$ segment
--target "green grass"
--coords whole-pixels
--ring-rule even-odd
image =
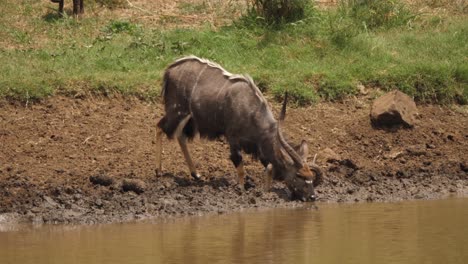
[[[9,0],[1,7],[0,28],[0,64],[0,97],[21,100],[34,100],[57,94],[76,96],[88,93],[112,94],[117,92],[152,100],[158,97],[162,75],[165,67],[178,57],[192,54],[218,62],[232,73],[249,73],[262,90],[279,98],[287,89],[299,104],[307,104],[323,100],[338,100],[357,93],[357,85],[362,83],[368,87],[386,90],[399,89],[413,96],[418,102],[467,104],[468,100],[468,20],[466,16],[436,17],[403,14],[401,20],[380,21],[368,27],[348,10],[339,9],[326,11],[308,10],[305,19],[274,28],[256,23],[252,17],[239,20],[231,25],[215,29],[208,25],[201,28],[188,29],[147,26],[123,19],[112,19],[89,16],[77,21],[70,18],[59,18],[52,13],[36,15],[43,11],[35,1],[23,0],[19,6],[15,1]],[[190,12],[196,5],[184,5],[181,12]],[[22,16],[20,23],[11,23],[17,16]],[[368,16],[365,21],[373,21]],[[365,12],[361,9],[355,12]]]

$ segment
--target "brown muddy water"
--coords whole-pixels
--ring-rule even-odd
[[[22,226],[0,225],[0,264],[19,263],[25,264],[60,263],[255,263],[444,263],[468,263],[468,198],[453,198],[444,200],[399,202],[395,203],[324,204],[298,209],[278,209],[243,213],[151,221],[132,223],[89,226]]]

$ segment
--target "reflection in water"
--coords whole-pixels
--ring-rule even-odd
[[[429,201],[343,205],[318,205],[318,209],[285,209],[204,217],[197,217],[154,222],[95,226],[46,226],[38,228],[6,229],[0,232],[0,263],[7,263],[273,263],[468,263],[468,199],[459,199]]]

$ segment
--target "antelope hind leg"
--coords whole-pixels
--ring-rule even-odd
[[[196,169],[190,156],[187,145],[187,138],[183,135],[181,135],[177,137],[179,144],[184,156],[186,162],[189,168],[191,176],[196,179],[198,180],[202,177],[196,172]]]
[[[162,129],[158,126],[156,128],[156,170],[156,175],[158,176],[162,175],[162,160],[161,162],[162,154],[162,139],[163,133]]]
[[[196,179],[198,180],[202,177],[196,172],[196,169],[190,156],[187,145],[187,137],[184,135],[183,130],[189,121],[191,117],[191,115],[187,115],[178,125],[174,135],[177,139],[180,147],[182,151],[186,162],[189,168],[191,176]]]

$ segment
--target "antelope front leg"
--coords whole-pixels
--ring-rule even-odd
[[[269,164],[265,169],[265,178],[266,176],[264,187],[264,191],[269,191],[271,188],[273,177],[273,168],[272,164]]]
[[[177,138],[181,149],[183,153],[185,160],[189,168],[191,176],[196,179],[198,180],[202,177],[196,172],[196,169],[190,156],[187,145],[187,139],[185,135],[179,135]]]
[[[243,162],[241,161],[239,165],[236,168],[238,176],[238,182],[241,187],[241,188],[245,188],[245,170],[243,166]]]
[[[60,0],[59,3],[59,14],[62,15],[63,15],[64,11],[63,13],[64,4],[64,0]]]
[[[80,0],[73,0],[73,14],[74,18],[78,18],[77,17],[79,13],[80,4]]]
[[[236,168],[237,173],[238,177],[238,183],[241,189],[245,190],[245,170],[243,164],[242,156],[240,152],[236,146],[231,144],[231,153],[230,158]]]
[[[156,175],[158,176],[162,175],[162,160],[161,162],[162,154],[162,139],[163,133],[162,129],[158,126],[156,128],[156,170]]]
[[[84,13],[84,0],[80,0],[80,8],[79,13],[82,14]]]

